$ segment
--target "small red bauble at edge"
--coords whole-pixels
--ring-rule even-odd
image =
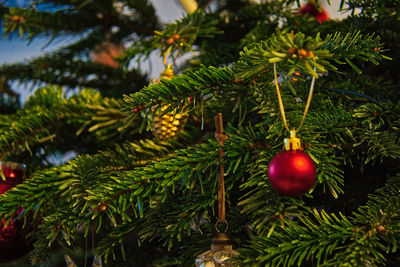
[[[22,231],[23,220],[10,220],[6,227],[6,222],[4,219],[0,219],[0,263],[5,263],[13,261],[18,259],[24,255],[31,250],[31,246],[25,242],[24,234],[23,236]],[[16,163],[8,162],[6,163],[0,162],[0,172],[1,170],[5,179],[0,178],[0,196],[4,193],[22,182],[24,178],[24,173],[25,171],[23,165]],[[21,208],[16,212],[15,217],[16,217],[24,210]]]
[[[291,130],[291,138],[285,139],[285,150],[275,155],[269,165],[268,172],[270,182],[272,187],[280,194],[285,196],[298,197],[308,192],[313,186],[317,177],[316,167],[312,159],[304,152],[300,149],[300,139],[295,137],[295,132]]]

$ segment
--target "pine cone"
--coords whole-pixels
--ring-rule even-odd
[[[182,131],[186,123],[188,117],[188,113],[178,113],[170,112],[161,117],[160,116],[161,111],[155,115],[154,119],[151,125],[153,134],[157,139],[164,141],[176,138]],[[168,107],[166,106],[163,110],[164,110]]]

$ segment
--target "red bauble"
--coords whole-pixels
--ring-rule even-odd
[[[283,151],[277,154],[272,160],[269,165],[268,171],[270,182],[273,188],[279,193],[286,196],[297,197],[306,193],[311,189],[315,182],[317,177],[316,167],[313,161],[305,152],[298,150],[291,150],[289,151]]]
[[[327,13],[321,6],[319,11],[318,7],[315,4],[310,2],[303,6],[302,7],[299,12],[300,14],[305,15],[307,14],[314,17],[318,20],[319,23],[330,20],[328,13]]]
[[[28,245],[25,241],[25,239],[22,233],[22,226],[23,222],[22,220],[14,221],[10,220],[7,226],[5,227],[6,222],[4,219],[0,221],[0,263],[5,263],[10,262],[16,260],[20,258],[26,254],[31,250],[31,245]],[[16,216],[22,212],[22,208],[21,210],[17,212]]]
[[[117,44],[106,41],[95,46],[94,50],[91,54],[91,61],[94,63],[103,65],[108,66],[112,68],[117,68],[121,67],[119,62],[115,60],[115,58],[120,56],[123,54],[124,50],[125,49],[123,43]]]
[[[5,226],[6,222],[3,218],[0,222],[0,263],[10,262],[19,258],[25,254],[30,250],[30,246],[26,244],[23,236],[21,232],[22,228],[23,221],[21,220],[16,221],[10,220],[7,226]],[[0,163],[0,168],[4,175],[5,180],[0,178],[0,195],[1,195],[10,189],[23,181],[24,173],[24,169],[21,165],[14,163]],[[15,215],[15,217],[19,215],[23,210],[21,207],[20,209]]]
[[[0,195],[4,193],[13,187],[23,182],[23,174],[24,170],[22,166],[18,164],[14,163],[4,164],[5,163],[0,163],[0,168],[4,175],[5,179],[6,180],[0,179]]]

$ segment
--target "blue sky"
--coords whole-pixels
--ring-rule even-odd
[[[38,37],[28,44],[26,40],[20,38],[17,34],[13,34],[10,36],[3,36],[3,32],[1,30],[0,47],[0,64],[9,63],[20,61],[31,57],[36,55],[40,55],[42,52],[49,51],[58,47],[63,44],[62,39],[56,40],[45,50],[45,45],[49,38]],[[3,4],[10,6],[17,6],[22,7],[26,6],[31,2],[28,0],[8,0]],[[42,5],[38,8],[50,10],[54,9],[48,5]],[[67,37],[68,41],[72,41],[72,37]]]

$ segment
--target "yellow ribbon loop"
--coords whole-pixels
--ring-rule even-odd
[[[275,83],[278,99],[279,106],[284,125],[286,130],[290,133],[291,131],[289,127],[286,119],[285,112],[281,95],[278,82],[277,71],[277,66],[275,62],[274,65],[274,73]],[[312,97],[314,91],[315,81],[316,78],[313,76],[307,101],[303,115],[301,122],[297,130],[295,130],[296,133],[299,132],[303,125],[308,111],[311,103]],[[316,71],[316,68],[314,68],[314,71]]]

